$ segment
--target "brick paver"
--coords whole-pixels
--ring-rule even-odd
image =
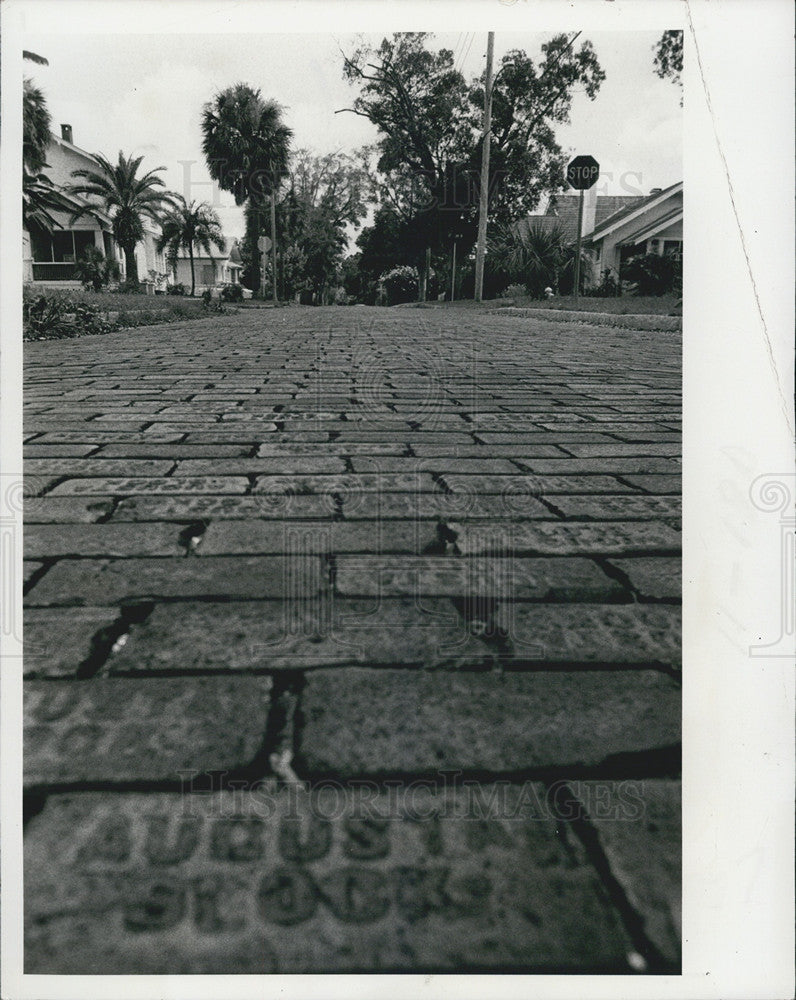
[[[678,333],[610,328],[461,311],[357,308],[246,311],[218,319],[26,346],[25,656],[27,972],[52,973],[675,971],[679,968],[680,514],[680,345]],[[319,806],[324,793],[337,803],[326,815]]]

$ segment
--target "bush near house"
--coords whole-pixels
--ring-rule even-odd
[[[228,302],[233,303],[238,302],[242,302],[244,297],[243,292],[243,286],[236,284],[229,284],[222,286],[220,292],[220,297],[223,302]]]
[[[88,247],[76,262],[75,268],[77,276],[84,288],[99,292],[112,281],[118,281],[120,274],[119,266],[115,260],[108,258],[96,247]]]
[[[23,340],[61,339],[93,334],[104,334],[120,329],[199,318],[208,314],[200,299],[169,300],[164,296],[155,297],[143,294],[96,292],[70,292],[54,290],[45,291],[26,287],[23,293]]]
[[[399,266],[382,275],[381,280],[387,300],[387,305],[392,305],[417,301],[419,292],[419,281],[417,271],[411,266]]]
[[[682,262],[670,255],[644,254],[630,258],[623,267],[621,275],[622,280],[634,284],[634,295],[655,296],[673,293],[682,295]]]

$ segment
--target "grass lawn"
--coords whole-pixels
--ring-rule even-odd
[[[95,293],[90,291],[24,288],[25,314],[23,340],[58,339],[83,335],[106,333],[118,329],[201,318],[216,314],[220,308],[216,301],[209,310],[200,297],[176,296],[105,292]],[[224,305],[223,312],[236,312],[235,306]]]
[[[173,313],[187,317],[203,314],[203,303],[200,297],[137,294],[138,293],[98,292],[75,290],[56,291],[56,295],[67,297],[75,303],[84,303],[95,306],[102,311],[124,313],[144,311],[150,313]],[[51,295],[51,289],[46,293]]]
[[[546,300],[539,300],[526,296],[516,296],[485,300],[481,303],[477,303],[472,300],[457,300],[452,303],[433,300],[423,303],[407,303],[394,308],[414,308],[492,309],[509,306],[524,308],[532,308],[595,312],[617,315],[681,315],[682,311],[681,297],[672,295],[662,296],[625,296],[614,298],[598,298],[581,296],[576,306],[571,296],[564,296]]]
[[[681,297],[672,295],[662,296],[625,296],[614,298],[601,298],[581,296],[576,304],[572,296],[564,296],[546,300],[533,299],[527,296],[515,296],[511,303],[517,307],[597,312],[618,315],[632,315],[647,314],[662,315],[681,314],[682,310]],[[492,300],[493,305],[499,304],[501,299]]]

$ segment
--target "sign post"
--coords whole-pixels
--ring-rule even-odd
[[[576,157],[567,166],[567,181],[572,188],[579,191],[579,200],[576,251],[574,270],[574,302],[578,304],[579,296],[582,230],[584,195],[584,191],[591,188],[596,182],[599,177],[599,164],[591,155],[581,155]]]
[[[258,240],[258,248],[261,253],[261,271],[262,275],[261,282],[261,295],[265,300],[266,290],[266,277],[265,272],[268,252],[271,248],[271,240],[266,236],[261,236]]]

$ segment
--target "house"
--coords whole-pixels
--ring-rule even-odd
[[[593,189],[584,194],[582,233],[582,245],[592,258],[592,283],[599,283],[603,271],[609,270],[617,277],[625,261],[634,255],[647,253],[668,254],[681,258],[683,245],[683,183],[679,182],[665,189],[655,188],[647,195],[610,196],[597,194]],[[518,223],[521,232],[535,225],[560,228],[568,242],[576,242],[579,205],[579,194],[553,195],[545,213],[526,217]]]
[[[89,246],[96,247],[119,264],[122,281],[125,277],[125,261],[113,235],[110,217],[99,208],[95,208],[96,217],[85,215],[72,224],[69,211],[51,211],[58,226],[50,233],[38,228],[28,231],[23,229],[23,274],[24,282],[43,287],[76,288],[81,286],[76,276],[75,262]],[[94,157],[74,144],[71,125],[63,124],[60,137],[52,133],[47,152],[47,165],[43,171],[62,192],[75,181],[71,172],[80,169],[98,169],[99,165]],[[163,254],[156,251],[158,228],[149,220],[145,220],[145,238],[136,248],[139,279],[147,292],[163,287],[167,267]],[[79,195],[65,195],[66,200],[78,208],[92,203],[93,199]]]
[[[243,268],[237,248],[234,243],[228,254],[221,253],[212,257],[201,251],[193,255],[196,294],[201,294],[207,290],[216,295],[224,285],[240,284],[240,278]],[[174,260],[173,275],[174,282],[183,284],[188,292],[191,288],[191,263],[188,254],[183,252]]]
[[[670,255],[681,260],[683,251],[683,183],[679,182],[664,189],[653,189],[648,196],[640,198],[607,216],[593,227],[584,243],[593,252],[595,281],[607,269],[621,276],[623,264],[631,257],[642,254]]]

